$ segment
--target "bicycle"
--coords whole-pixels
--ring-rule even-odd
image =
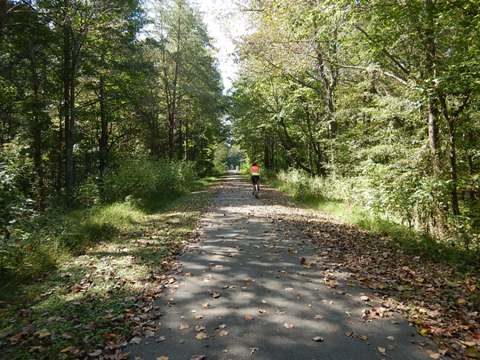
[[[258,183],[258,182],[254,184],[254,189],[252,195],[256,198],[258,199],[259,197],[260,187]]]

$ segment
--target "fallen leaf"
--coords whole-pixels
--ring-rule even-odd
[[[344,333],[345,335],[345,336],[349,337],[353,336],[353,332],[352,331],[348,331]]]
[[[167,356],[159,356],[161,357],[157,357],[156,360],[169,360],[169,357]]]
[[[440,353],[432,351],[433,350],[426,350],[426,352],[430,358],[435,359],[440,359],[441,355]]]
[[[458,298],[456,301],[457,305],[463,306],[463,305],[467,304],[467,300],[463,298]]]
[[[377,347],[377,349],[380,353],[385,354],[386,354],[386,349],[382,347]]]
[[[223,330],[219,331],[218,335],[222,337],[225,336],[226,336],[230,333],[226,330]]]
[[[191,328],[190,327],[190,325],[186,323],[181,323],[179,327],[179,330],[183,330]]]
[[[102,350],[98,350],[100,349],[96,350],[90,353],[88,353],[88,356],[93,357],[97,357],[101,355],[102,354]]]
[[[284,323],[284,327],[288,329],[290,329],[294,327],[294,325],[290,323]]]
[[[203,340],[208,338],[208,335],[204,332],[200,332],[194,337],[198,340]]]
[[[422,328],[418,331],[421,336],[427,336],[429,333],[430,332],[428,328]]]
[[[205,355],[195,355],[191,357],[191,360],[206,360],[207,358],[207,356]]]
[[[18,343],[25,334],[22,332],[18,333],[17,334],[10,337],[7,339],[13,344]]]
[[[44,339],[44,338],[52,336],[51,335],[51,334],[48,330],[44,329],[36,332],[33,334],[36,336],[40,339]]]
[[[135,337],[130,340],[130,344],[137,344],[137,345],[141,343],[142,341],[143,340],[139,337]]]
[[[366,302],[370,300],[370,298],[368,296],[364,295],[360,297],[360,300]]]
[[[314,337],[311,339],[315,342],[323,342],[324,340],[324,338],[319,336],[315,336],[317,337]]]
[[[254,320],[254,317],[252,315],[248,314],[247,313],[244,317],[245,320],[248,321]]]
[[[195,327],[195,331],[199,332],[202,331],[206,330],[206,327],[202,325],[196,325]]]
[[[60,351],[62,353],[67,353],[76,354],[80,352],[81,351],[77,348],[73,346],[70,346],[65,348]]]
[[[387,339],[391,341],[394,341],[395,339],[395,337],[393,336],[387,336]]]

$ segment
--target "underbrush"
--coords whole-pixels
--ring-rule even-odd
[[[35,278],[73,256],[80,254],[89,246],[105,241],[111,240],[119,233],[131,229],[136,223],[141,221],[145,216],[144,212],[135,205],[128,202],[123,202],[94,207],[89,209],[77,210],[65,214],[53,213],[39,217],[23,228],[16,230],[12,233],[12,237],[23,240],[3,251],[0,261],[2,278],[9,282],[27,281]]]
[[[299,204],[320,210],[333,216],[347,223],[356,225],[373,234],[391,239],[395,245],[414,255],[418,255],[439,262],[447,263],[456,266],[461,272],[478,271],[478,260],[480,253],[478,246],[465,247],[463,241],[451,238],[443,240],[434,237],[411,226],[406,225],[400,221],[398,217],[382,209],[380,195],[370,185],[367,178],[339,179],[312,177],[298,170],[282,171],[276,176],[272,175],[268,177],[269,183],[273,186],[293,197]]]
[[[115,239],[120,234],[131,230],[149,214],[160,209],[182,195],[205,185],[197,178],[192,162],[165,162],[130,160],[122,163],[118,168],[107,173],[103,186],[103,202],[95,182],[87,181],[80,188],[77,199],[78,208],[69,211],[53,208],[41,214],[35,213],[22,217],[15,216],[15,221],[8,222],[8,235],[0,239],[0,276],[4,286],[35,279],[72,257],[82,253],[90,246]]]
[[[121,202],[94,208],[89,211],[77,211],[67,216],[70,229],[64,228],[66,238],[84,240],[82,256],[74,256],[69,249],[67,259],[54,270],[32,282],[17,282],[14,288],[2,289],[0,296],[0,347],[5,358],[18,359],[99,358],[91,354],[100,352],[104,358],[124,358],[124,353],[120,349],[135,336],[142,336],[144,331],[159,331],[158,312],[153,310],[155,301],[172,277],[164,272],[175,267],[173,256],[189,242],[197,222],[209,199],[210,191],[196,191],[187,195],[176,197],[162,204],[162,209],[147,213],[133,202]],[[212,182],[210,178],[196,183],[196,190],[204,190],[204,186]]]
[[[108,201],[114,201],[123,200],[127,198],[140,199],[148,199],[152,194],[156,196],[185,193],[191,190],[197,175],[194,169],[194,164],[190,162],[178,162],[135,160],[130,160],[123,163],[119,168],[108,173],[105,180],[105,196]]]

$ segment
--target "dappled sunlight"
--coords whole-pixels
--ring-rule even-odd
[[[135,328],[158,316],[153,313],[145,316],[146,309],[152,309],[151,301],[163,291],[170,280],[164,273],[171,265],[170,260],[173,255],[179,252],[184,243],[188,240],[208,196],[207,192],[188,197],[188,203],[181,199],[170,205],[170,209],[148,215],[129,204],[114,204],[98,211],[92,212],[92,222],[101,223],[119,221],[117,225],[128,224],[112,236],[112,241],[106,242],[107,238],[100,237],[88,247],[83,255],[71,257],[60,265],[41,285],[25,286],[25,292],[31,292],[35,297],[28,300],[28,304],[23,310],[21,305],[17,305],[26,315],[13,327],[7,329],[13,335],[11,345],[21,343],[22,351],[29,354],[32,349],[40,353],[47,352],[58,355],[62,350],[71,356],[80,356],[88,351],[94,351],[98,343],[110,342],[116,346],[105,348],[105,354],[118,352],[122,343],[126,344]],[[12,305],[6,315],[14,317],[17,313]],[[43,346],[49,339],[54,339],[49,347]],[[39,330],[45,339],[34,334]],[[85,336],[85,331],[91,334]]]
[[[154,338],[144,338],[140,345],[132,344],[128,349],[133,355],[148,359],[161,355],[188,360],[195,354],[207,354],[208,358],[221,359],[247,359],[254,355],[256,359],[272,359],[324,357],[334,353],[341,354],[340,358],[370,359],[378,357],[377,345],[386,348],[391,345],[385,337],[390,336],[398,340],[388,353],[392,358],[426,359],[426,354],[414,343],[427,341],[417,336],[415,329],[392,313],[373,322],[367,322],[362,319],[363,309],[382,305],[371,299],[369,305],[360,299],[368,289],[351,285],[350,274],[322,261],[322,257],[309,238],[294,224],[303,216],[312,222],[336,225],[320,214],[310,215],[312,210],[296,209],[285,204],[271,206],[268,202],[274,200],[272,194],[261,193],[261,200],[251,197],[249,184],[232,175],[221,188],[201,222],[201,242],[189,245],[190,250],[178,259],[181,268],[176,275],[176,281],[157,303],[164,310],[161,327]],[[348,225],[336,231],[352,231]],[[322,345],[311,339],[322,337]]]

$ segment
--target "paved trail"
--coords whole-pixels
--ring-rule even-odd
[[[212,210],[202,220],[200,242],[188,250],[180,259],[183,271],[177,278],[177,282],[158,302],[163,314],[161,318],[161,331],[138,345],[131,345],[128,349],[133,358],[157,359],[167,355],[169,360],[190,360],[196,355],[205,355],[207,359],[260,359],[264,360],[323,359],[429,359],[418,343],[430,344],[428,340],[417,335],[415,329],[397,316],[368,322],[362,321],[362,311],[369,304],[360,298],[369,295],[368,290],[351,286],[339,270],[334,275],[339,286],[329,287],[321,261],[309,266],[301,265],[303,255],[308,261],[323,250],[314,247],[309,239],[287,221],[289,214],[303,210],[278,204],[272,196],[273,192],[261,193],[263,199],[252,199],[249,185],[237,175],[230,175],[212,200]]]

